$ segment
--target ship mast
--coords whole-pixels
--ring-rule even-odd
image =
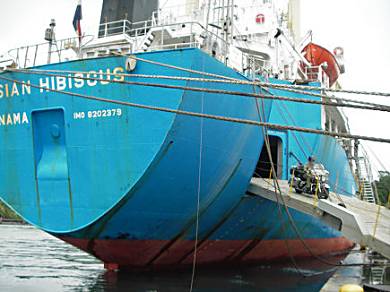
[[[301,28],[300,15],[301,5],[301,1],[299,0],[290,0],[289,2],[288,15],[288,27],[293,37],[295,45],[299,43],[301,39],[301,32],[300,34]]]
[[[225,45],[225,53],[226,55],[225,60],[225,64],[227,64],[229,57],[229,47],[233,42],[233,32],[234,4],[234,0],[227,0],[225,4],[225,0],[222,0],[222,14],[224,17],[223,26],[223,30]]]
[[[45,41],[46,39],[49,43],[48,56],[47,60],[47,64],[50,64],[51,62],[52,48],[53,44],[55,41],[55,34],[54,29],[56,25],[54,18],[53,20],[52,18],[49,27],[50,25],[50,27],[46,29],[45,36]]]

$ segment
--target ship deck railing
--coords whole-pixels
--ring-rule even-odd
[[[304,73],[308,80],[313,81],[317,81],[321,83],[324,86],[328,88],[329,86],[329,78],[328,76],[325,72],[323,68],[323,65],[318,65],[320,66],[308,66],[304,68]]]
[[[197,42],[193,41],[195,42],[178,43],[161,45],[159,46],[155,46],[151,49],[152,51],[165,50],[169,50],[187,48],[200,48],[201,44],[198,42]]]
[[[54,40],[51,44],[47,42],[24,46],[9,50],[5,60],[0,60],[0,64],[12,61],[17,68],[25,68],[48,64],[48,56],[50,53],[50,63],[56,63],[75,59],[79,58],[83,46],[86,46],[95,38],[91,35],[85,35],[81,37],[82,46],[80,46],[79,37],[70,37],[58,40]]]
[[[131,37],[135,37],[145,35],[153,27],[157,24],[154,19],[137,22],[133,22],[133,23],[126,19],[121,20],[108,22],[103,23],[99,25],[98,36],[99,38],[112,36],[126,34]]]
[[[98,34],[99,38],[106,38],[118,35],[125,35],[128,37],[137,39],[137,38],[148,35],[151,30],[160,30],[164,29],[169,31],[170,33],[181,34],[184,36],[190,36],[195,34],[200,35],[201,33],[204,38],[208,36],[221,42],[226,45],[226,40],[207,29],[198,21],[194,21],[188,18],[183,18],[179,21],[176,19],[172,22],[162,19],[161,20],[156,17],[152,17],[152,19],[133,23],[127,20],[121,20],[110,22],[100,24]]]
[[[89,57],[101,54],[104,50],[108,53],[116,45],[120,43],[119,39],[127,42],[127,48],[122,44],[117,47],[117,51],[128,51],[132,53],[182,48],[202,48],[210,53],[212,52],[211,45],[218,42],[219,54],[213,55],[222,62],[229,50],[229,44],[220,36],[207,29],[201,22],[191,20],[190,18],[180,17],[180,21],[175,17],[173,23],[166,19],[160,19],[156,16],[149,20],[131,23],[127,20],[122,20],[100,24],[99,37],[87,50],[86,53]]]
[[[81,46],[78,37],[71,37],[53,41],[51,47],[49,42],[28,45],[13,49],[8,52],[7,60],[13,62],[17,68],[26,68],[78,59],[85,57],[98,56],[102,54],[88,54],[88,50],[92,49],[97,51],[105,49],[110,52],[110,44],[116,45],[119,39],[127,45],[129,53],[135,53],[146,50],[141,46],[151,31],[160,31],[166,37],[160,37],[160,41],[148,49],[151,51],[184,48],[200,48],[202,45],[201,40],[206,38],[207,36],[218,41],[223,46],[225,46],[225,40],[219,36],[206,30],[202,23],[191,21],[167,24],[159,24],[157,19],[153,19],[145,21],[132,23],[127,20],[122,20],[111,22],[101,24],[98,34],[98,39],[91,35],[86,35],[81,37]],[[48,57],[50,51],[50,63]]]

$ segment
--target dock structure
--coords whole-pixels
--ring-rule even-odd
[[[377,252],[390,259],[390,210],[378,205],[360,200],[358,198],[341,195],[331,192],[328,199],[318,199],[312,195],[298,194],[290,187],[287,181],[283,180],[278,180],[283,200],[288,207],[319,218],[327,224],[337,229],[347,238],[365,247],[368,247]],[[283,203],[279,193],[275,193],[274,183],[272,179],[252,178],[248,191],[250,194],[257,195],[272,201]]]

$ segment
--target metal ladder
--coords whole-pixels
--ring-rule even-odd
[[[368,254],[366,254],[368,257],[369,262],[373,265],[370,269],[369,274],[369,280],[371,284],[376,285],[380,285],[384,283],[385,274],[386,270],[386,267],[389,262],[387,259],[375,254],[370,252],[372,251],[368,251]]]
[[[362,199],[370,203],[375,203],[375,198],[373,189],[370,182],[366,179],[364,178],[360,180],[362,193]]]
[[[367,152],[363,149],[362,150],[362,156],[359,157],[359,161],[360,175],[359,180],[361,195],[361,199],[370,203],[374,203],[375,204],[377,200],[376,199],[377,197],[372,186],[373,181],[373,177],[370,163],[369,162],[368,156]]]

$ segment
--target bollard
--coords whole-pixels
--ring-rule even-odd
[[[364,292],[364,290],[361,286],[354,284],[348,284],[341,286],[339,290],[339,292]]]

